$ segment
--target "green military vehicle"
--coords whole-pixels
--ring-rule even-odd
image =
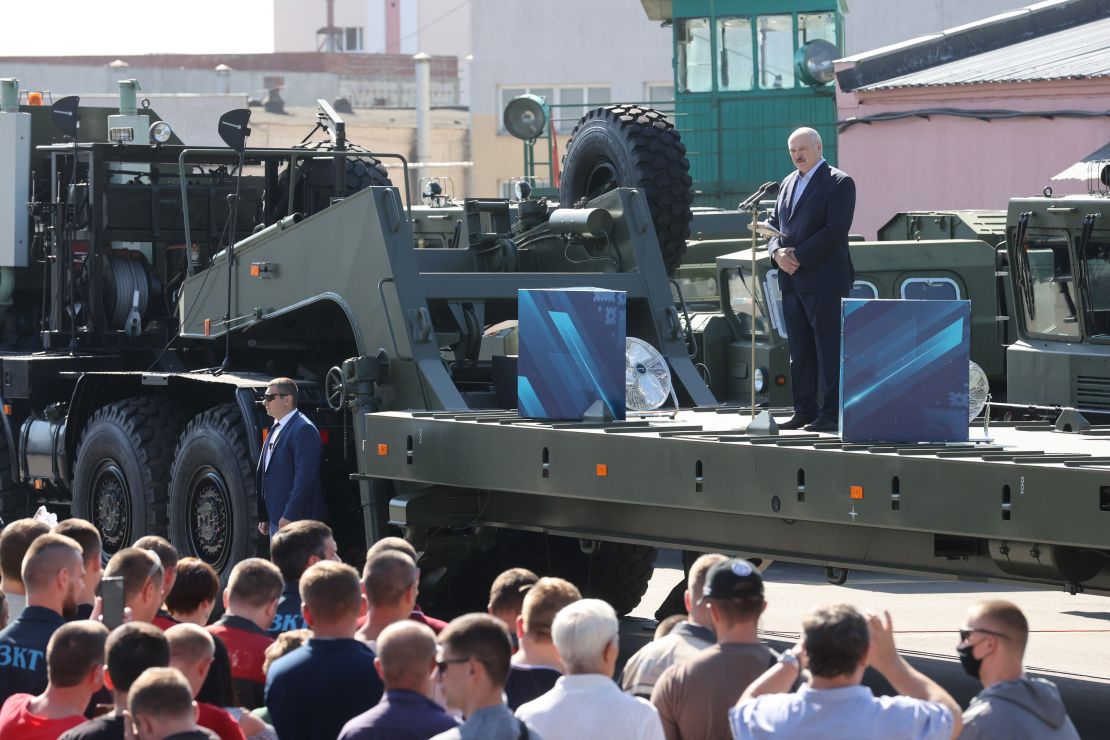
[[[592,112],[588,126],[602,141],[591,149],[568,144],[566,164],[589,174],[587,192],[557,208],[537,200],[465,200],[459,217],[412,207],[385,178],[376,155],[350,147],[340,117],[322,103],[320,120],[329,138],[318,146],[285,150],[247,147],[245,110],[224,115],[240,134],[228,149],[197,149],[144,138],[89,142],[68,126],[68,140],[35,150],[49,165],[48,188],[5,205],[15,227],[34,235],[43,266],[41,291],[15,296],[11,314],[30,312],[38,344],[2,355],[2,428],[10,469],[0,493],[8,517],[41,502],[70,508],[99,526],[108,554],[146,533],[166,534],[183,553],[198,556],[221,570],[261,550],[254,473],[265,420],[257,402],[270,377],[290,374],[303,385],[302,407],[320,429],[329,516],[348,560],[357,561],[366,541],[399,531],[418,548],[428,584],[449,598],[508,562],[567,576],[627,612],[643,595],[658,545],[794,560],[839,568],[876,568],[1107,591],[1109,484],[1102,431],[1067,415],[1056,432],[1051,425],[995,427],[993,442],[956,445],[849,445],[830,435],[749,435],[746,416],[719,402],[690,357],[689,307],[667,275],[684,248],[673,241],[689,219],[685,158],[676,132],[657,112],[626,105]],[[546,423],[515,413],[516,372],[511,341],[491,329],[516,320],[518,289],[585,286],[626,292],[628,334],[651,344],[670,369],[677,408],[630,413],[628,420]],[[652,175],[653,187],[607,187],[614,162],[629,162],[625,145],[653,153],[637,172]],[[27,112],[6,104],[0,125],[19,129]],[[21,137],[0,141],[0,152],[27,151]],[[16,184],[32,180],[29,164],[11,175]]]

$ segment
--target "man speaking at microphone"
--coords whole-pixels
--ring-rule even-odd
[[[790,353],[794,414],[788,421],[779,424],[779,428],[836,433],[839,426],[839,386],[841,323],[841,300],[848,296],[855,276],[848,248],[848,237],[855,206],[855,186],[851,176],[830,166],[823,157],[821,137],[813,128],[799,128],[787,139],[790,156],[797,169],[782,180],[776,204],[768,223],[785,236],[771,239],[767,247],[777,267]],[[818,390],[822,399],[818,406]]]

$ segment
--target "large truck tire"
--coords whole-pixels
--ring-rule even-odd
[[[626,615],[637,607],[646,591],[653,572],[657,551],[655,547],[613,542],[593,542],[596,549],[592,554],[583,553],[574,540],[577,553],[552,563],[553,575],[564,577],[577,585],[584,597],[602,599],[608,602],[620,616]]]
[[[666,269],[672,276],[681,264],[690,232],[692,193],[692,184],[686,150],[677,131],[661,112],[649,108],[630,105],[612,105],[591,111],[583,117],[573,131],[564,156],[559,188],[560,206],[571,207],[581,198],[591,199],[619,187],[639,188],[645,192]]]
[[[169,538],[180,553],[201,559],[225,576],[238,561],[265,553],[262,538],[256,528],[260,519],[257,505],[254,463],[249,449],[243,417],[237,405],[225,404],[202,412],[190,421],[182,433],[177,446],[169,481]]]
[[[300,212],[307,216],[315,214],[328,206],[334,190],[331,159],[312,159],[332,150],[330,141],[308,143],[304,146],[305,154],[297,161],[294,183],[293,212]],[[348,144],[349,151],[366,153],[363,157],[345,159],[345,189],[348,196],[371,186],[392,186],[387,169],[365,149],[356,145]],[[270,209],[269,220],[274,221],[288,215],[289,171],[288,167],[278,175],[278,185]]]
[[[167,399],[148,397],[123,400],[97,410],[85,428],[78,445],[74,475],[72,514],[93,523],[100,531],[105,555],[109,556],[145,535],[166,535],[167,486],[177,426],[177,408]]]

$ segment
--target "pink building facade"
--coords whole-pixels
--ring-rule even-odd
[[[857,204],[852,231],[872,240],[881,226],[900,210],[1005,209],[1010,197],[1037,194],[1049,185],[1056,194],[1086,193],[1086,181],[1074,180],[1052,181],[1052,177],[1110,141],[1110,117],[1074,118],[1021,117],[986,120],[940,115],[847,125],[839,134],[839,166],[852,175],[857,185]],[[1063,110],[1106,111],[1110,106],[1110,78],[954,85],[837,92],[839,122],[880,114],[942,108],[970,110],[999,109],[1032,113]]]

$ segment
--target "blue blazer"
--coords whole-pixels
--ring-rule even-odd
[[[257,464],[256,477],[256,488],[259,498],[259,512],[266,512],[271,526],[275,528],[281,517],[293,521],[304,519],[324,520],[325,509],[320,480],[320,468],[322,443],[318,431],[311,421],[297,409],[287,416],[271,454],[268,468],[264,468],[265,442]]]
[[[787,235],[782,239],[774,238],[768,243],[771,251],[779,247],[793,247],[801,268],[792,276],[780,270],[777,276],[782,292],[836,292],[846,294],[850,291],[855,275],[848,248],[848,237],[854,213],[856,192],[854,182],[847,174],[823,162],[816,168],[792,212],[790,206],[795,185],[800,176],[796,169],[782,181],[774,210],[767,223]]]

